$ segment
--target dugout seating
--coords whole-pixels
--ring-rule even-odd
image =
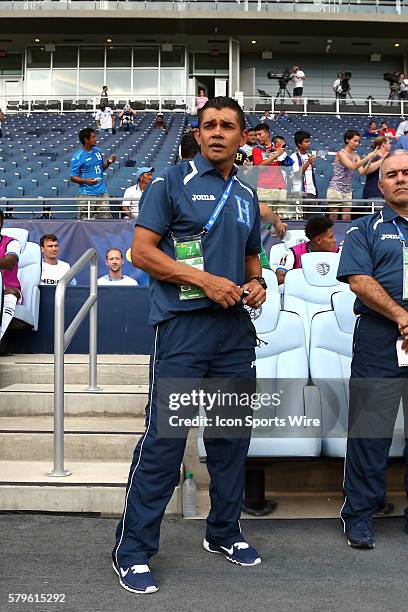
[[[307,351],[309,349],[311,318],[318,312],[331,309],[331,295],[338,291],[350,291],[347,283],[340,283],[336,278],[340,255],[339,253],[314,252],[305,254],[301,256],[302,268],[291,270],[285,275],[283,306],[284,310],[297,313],[304,324]]]
[[[354,326],[356,318],[353,311],[355,297],[353,293],[345,291],[332,294],[331,309],[327,311],[315,314],[311,323],[310,346],[310,372],[313,383],[319,391],[322,420],[322,455],[332,457],[344,458],[346,450],[347,422],[349,394],[349,384]],[[405,443],[403,411],[400,407],[394,432],[394,436],[390,451],[390,457],[403,457]]]
[[[40,297],[40,292],[39,288],[41,277],[41,253],[39,245],[28,241],[28,231],[21,228],[11,228],[7,227],[2,229],[1,234],[17,238],[21,245],[21,253],[18,266],[18,276],[21,286],[23,297],[23,304],[17,304],[13,320],[9,329],[29,329],[36,331],[38,328]]]

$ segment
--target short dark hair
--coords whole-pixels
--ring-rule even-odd
[[[0,212],[0,217],[3,221],[5,217],[5,216],[3,211],[1,209]]]
[[[302,130],[301,130],[294,132],[294,139],[295,145],[301,144],[304,140],[309,139],[311,138],[311,134],[306,131]]]
[[[193,132],[187,132],[183,137],[181,141],[180,148],[181,159],[186,160],[193,159],[198,152],[200,152],[200,147],[196,140]]]
[[[333,220],[329,216],[325,215],[314,215],[310,217],[305,226],[305,231],[306,237],[310,240],[324,233],[332,227],[333,227]]]
[[[261,131],[261,130],[265,131],[270,132],[270,128],[268,124],[264,123],[259,123],[254,129],[257,131]]]
[[[46,240],[47,241],[59,242],[57,237],[53,234],[46,234],[40,237],[40,246],[43,247]]]
[[[271,140],[272,143],[276,144],[278,140],[282,140],[282,141],[286,142],[285,137],[281,135],[275,135]]]
[[[205,111],[209,108],[214,108],[217,110],[221,110],[224,108],[230,108],[235,111],[238,121],[242,133],[246,128],[246,124],[244,112],[241,107],[236,100],[227,96],[217,96],[216,98],[212,98],[206,102],[202,108],[200,108],[197,114],[198,116],[198,127],[200,127],[204,111]]]
[[[247,133],[251,132],[255,132],[256,130],[256,128],[254,127],[248,127],[247,131],[249,132]]]
[[[225,108],[229,108],[235,111],[237,116],[241,131],[243,131],[246,129],[246,125],[245,116],[242,108],[236,100],[229,97],[219,96],[208,100],[204,106],[198,111],[198,124],[200,128],[203,113],[208,109],[211,108],[218,110],[221,110]]]
[[[125,259],[124,258],[123,254],[120,248],[114,247],[112,247],[107,250],[105,255],[105,259],[107,259],[108,255],[111,251],[116,251],[120,253],[121,257],[121,259]]]
[[[357,136],[361,137],[361,136],[360,132],[356,130],[351,129],[349,130],[348,130],[344,133],[343,138],[345,144],[354,137]]]
[[[82,144],[85,144],[85,140],[88,140],[91,136],[92,133],[96,133],[96,130],[90,127],[86,127],[88,128],[83,128],[79,133],[79,139]]]
[[[375,123],[376,124],[378,123],[374,120],[371,120],[368,125],[370,126]]]

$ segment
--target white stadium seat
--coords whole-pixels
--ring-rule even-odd
[[[278,266],[282,257],[287,250],[292,247],[299,243],[307,241],[306,234],[305,236],[304,230],[300,230],[292,229],[293,230],[288,230],[282,243],[275,244],[271,247],[270,252],[269,258],[271,269],[275,271],[277,266]]]
[[[261,309],[257,309],[252,316],[258,337],[262,341],[256,351],[257,383],[257,393],[280,393],[280,404],[275,407],[269,406],[254,412],[254,418],[274,418],[303,417],[320,419],[320,405],[314,401],[315,391],[312,387],[308,387],[309,369],[303,323],[297,314],[280,310],[280,294],[276,291],[268,291],[267,300]],[[321,447],[320,428],[312,437],[310,427],[281,428],[282,435],[279,437],[279,427],[258,428],[252,435],[248,457],[315,457],[320,455]],[[199,430],[198,447],[200,458],[206,456],[203,440],[203,431]],[[269,286],[275,273],[264,270],[265,278]]]
[[[11,236],[19,241],[21,245],[21,253],[18,266],[18,277],[21,285],[23,297],[23,304],[17,304],[12,324],[12,328],[28,327],[36,332],[38,328],[40,293],[39,286],[41,278],[41,251],[39,245],[32,242],[28,242],[28,230],[21,228],[11,228],[7,227],[2,229],[2,235]]]
[[[339,283],[336,278],[340,255],[339,253],[315,252],[301,255],[302,268],[288,271],[285,277],[283,309],[299,314],[304,324],[307,350],[309,350],[310,328],[311,319],[318,312],[331,309],[331,297],[334,292],[341,291],[350,291],[347,283]]]
[[[313,317],[311,325],[310,348],[310,372],[313,382],[318,388],[320,392],[323,437],[322,442],[322,454],[331,457],[344,457],[346,449],[347,421],[349,394],[349,381],[352,356],[352,347],[354,327],[356,318],[353,311],[355,296],[352,292],[339,292],[332,295],[332,310],[318,313]],[[394,437],[389,456],[398,457],[403,455],[405,441],[404,435],[403,412],[400,406],[395,429]]]
[[[39,288],[41,277],[41,252],[38,244],[32,242],[28,242],[19,260],[18,277],[21,285],[23,296],[23,304],[17,304],[14,319],[27,325],[35,331],[37,331],[38,327],[40,296],[40,292]]]

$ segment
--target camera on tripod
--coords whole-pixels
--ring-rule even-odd
[[[346,72],[341,73],[340,85],[341,91],[340,93],[346,94],[350,91],[351,87],[350,84],[350,80],[352,76],[351,72],[346,71]]]
[[[277,80],[279,84],[280,89],[286,89],[291,77],[290,72],[288,68],[284,68],[284,70],[280,72],[273,72],[271,71],[267,73],[267,78],[272,80]]]

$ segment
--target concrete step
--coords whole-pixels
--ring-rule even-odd
[[[67,461],[80,461],[93,462],[98,461],[117,462],[126,462],[130,463],[135,445],[144,431],[144,418],[108,417],[81,417],[65,417],[64,455]],[[41,417],[0,417],[0,460],[14,460],[19,461],[29,458],[33,461],[51,461],[53,456],[53,418],[49,416]]]
[[[50,477],[46,474],[52,467],[50,462],[26,461],[0,461],[0,510],[7,510],[61,512],[92,512],[118,516],[123,512],[126,485],[129,467],[129,463],[89,462],[70,462],[65,465],[73,472],[70,476],[59,478]],[[166,514],[181,515],[181,487],[177,486],[166,510]]]
[[[70,416],[78,415],[87,416],[100,415],[135,416],[144,414],[148,396],[148,385],[103,385],[98,392],[88,392],[83,384],[66,384],[65,389],[65,415]],[[29,416],[52,415],[54,408],[53,384],[12,384],[0,390],[0,416]]]
[[[14,355],[2,358],[0,365],[0,388],[6,387],[13,384],[53,384],[53,355]],[[98,384],[102,385],[117,384],[121,385],[134,384],[148,384],[148,371],[149,357],[145,355],[98,355]],[[88,355],[65,355],[65,384],[88,384]]]

